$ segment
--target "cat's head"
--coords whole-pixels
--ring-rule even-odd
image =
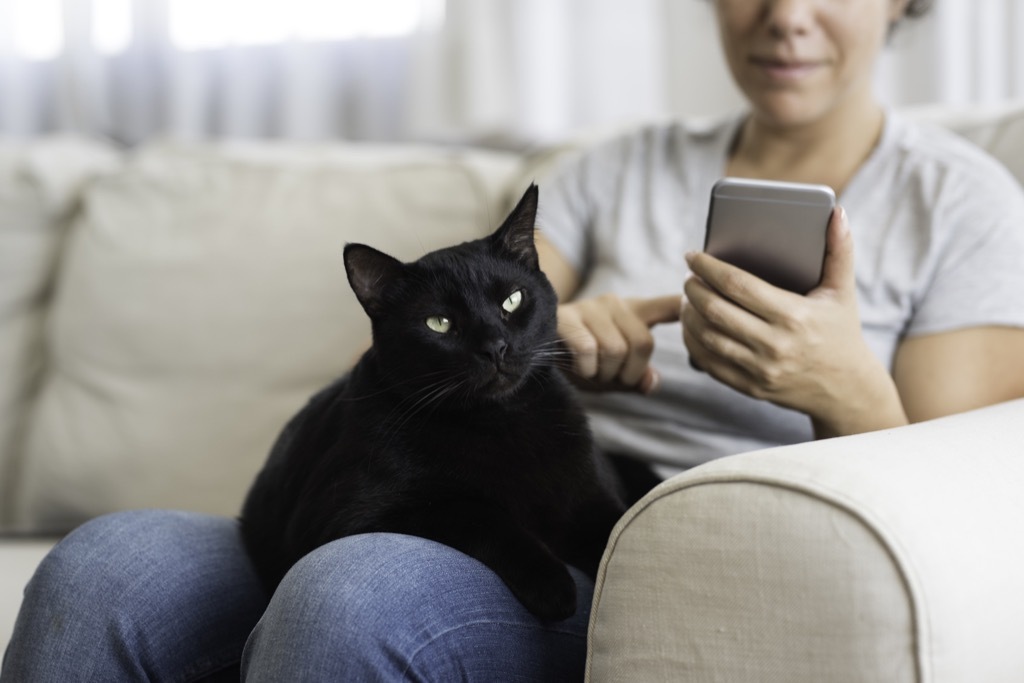
[[[559,352],[556,330],[557,298],[549,282],[539,267],[534,235],[538,196],[537,186],[531,185],[503,224],[490,236],[432,252],[413,262],[406,264],[373,248],[357,244],[346,245],[344,257],[348,279],[360,303],[372,321],[375,353],[390,383],[411,392],[436,393],[438,398],[500,400],[510,396],[539,368],[552,366]]]

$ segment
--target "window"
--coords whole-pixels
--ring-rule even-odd
[[[92,39],[95,47],[101,54],[110,55],[122,52],[130,45],[132,37],[133,7],[131,0],[93,0],[92,31]]]
[[[172,45],[184,51],[216,49],[239,45],[265,45],[287,42],[329,41],[406,35],[424,26],[437,26],[443,21],[444,0],[161,0],[165,4],[169,24],[166,28]],[[95,51],[105,55],[118,54],[131,46],[135,13],[148,3],[160,0],[0,0],[0,24],[7,24],[15,54],[29,60],[48,60],[57,57],[64,48],[64,21],[80,19],[91,22],[91,38]],[[65,16],[68,9],[74,9],[74,14]]]
[[[261,2],[250,0],[174,0],[170,5],[170,30],[172,43],[182,50],[216,49],[231,45],[257,45],[296,41],[329,41],[368,37],[384,37],[408,34],[420,27],[429,4],[420,0],[265,0]]]
[[[31,60],[46,60],[54,58],[61,52],[63,45],[62,14],[60,0],[16,0],[12,2],[3,3],[3,13],[0,17],[0,21],[7,23],[14,52],[24,58]]]

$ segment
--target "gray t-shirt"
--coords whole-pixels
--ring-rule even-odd
[[[862,324],[867,343],[888,368],[901,338],[980,325],[1024,326],[1024,191],[1004,168],[977,148],[944,129],[916,124],[889,113],[880,142],[838,200],[847,210],[854,238],[857,287]],[[702,249],[711,186],[724,174],[728,149],[743,118],[732,118],[701,130],[676,123],[646,128],[595,147],[564,166],[554,178],[542,184],[538,228],[583,277],[580,299],[610,292],[628,298],[679,292],[689,272],[683,254]],[[584,394],[597,441],[608,450],[635,455],[670,467],[687,467],[729,454],[813,439],[809,417],[741,394],[690,368],[679,323],[654,327],[656,348],[652,361],[663,377],[659,392],[648,397],[625,393]]]

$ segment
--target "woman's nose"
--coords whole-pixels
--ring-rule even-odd
[[[819,0],[763,0],[763,20],[772,34],[778,37],[785,37],[791,35],[799,35],[807,32],[812,23]]]

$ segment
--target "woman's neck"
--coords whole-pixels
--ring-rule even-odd
[[[782,127],[752,113],[741,126],[727,162],[727,174],[733,176],[829,184],[839,195],[878,144],[884,124],[884,109],[873,99],[866,99],[861,106],[840,106],[810,123]]]

